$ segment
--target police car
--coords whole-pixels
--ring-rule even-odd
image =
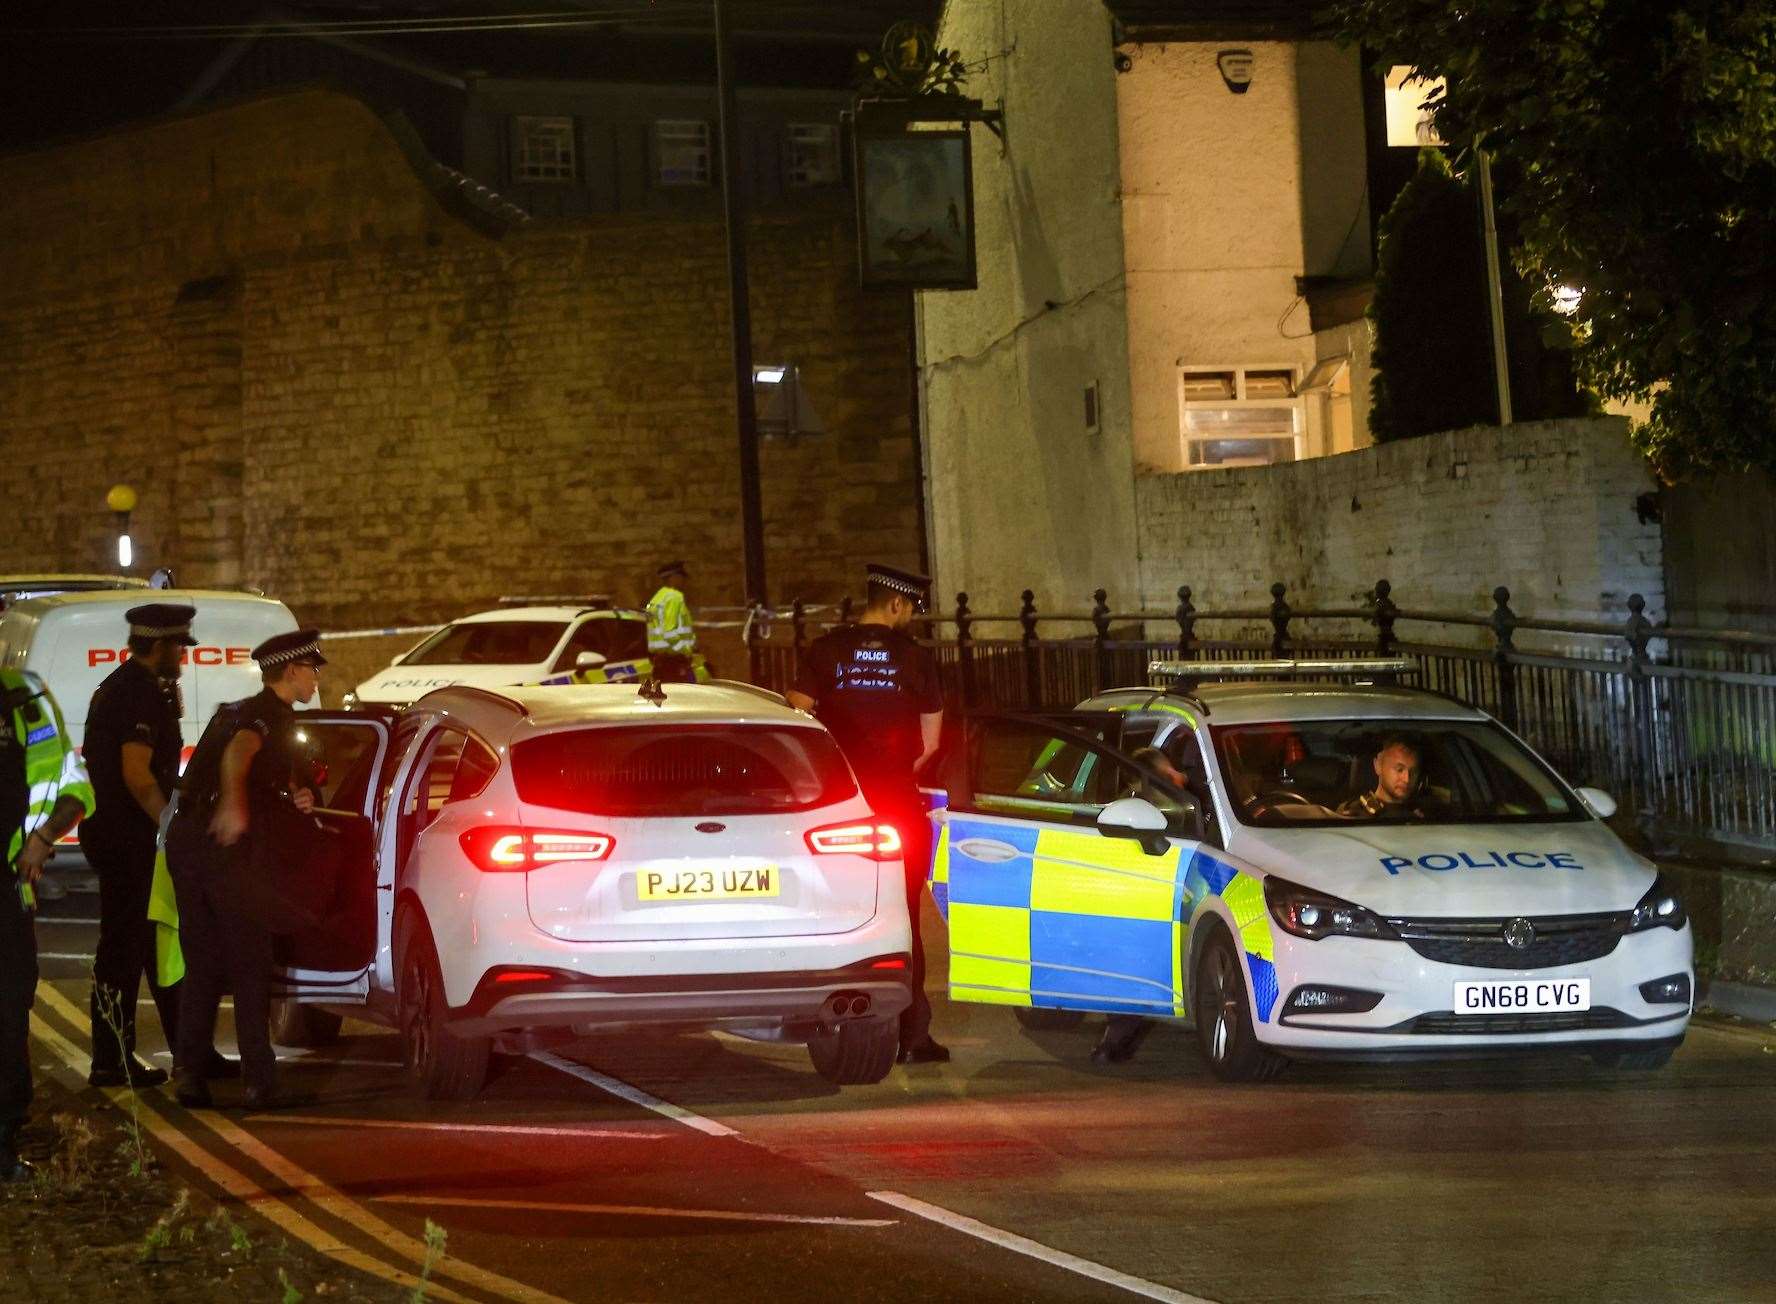
[[[1664,1065],[1683,1038],[1693,1006],[1692,932],[1671,884],[1604,824],[1615,803],[1600,791],[1570,786],[1521,741],[1480,710],[1440,694],[1386,685],[1246,682],[1111,691],[1061,715],[990,714],[974,718],[944,766],[931,889],[949,924],[952,999],[1014,1006],[1026,1023],[1075,1021],[1086,1010],[1188,1019],[1213,1072],[1225,1080],[1268,1079],[1293,1059],[1466,1056],[1541,1049],[1585,1053],[1604,1066],[1650,1069]],[[1165,667],[1183,674],[1402,672],[1401,662]],[[1168,766],[1134,759],[1142,746],[1158,747]],[[1378,797],[1385,769],[1399,801]]]
[[[649,672],[645,613],[613,607],[608,601],[593,599],[582,605],[516,606],[473,614],[445,625],[345,696],[346,706],[404,707],[436,688],[460,683],[492,688],[535,683],[552,684],[635,681]]]

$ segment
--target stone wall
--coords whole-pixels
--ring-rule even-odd
[[[533,224],[494,238],[442,208],[386,126],[358,101],[312,90],[175,119],[56,149],[0,159],[0,449],[15,476],[14,510],[0,525],[0,571],[111,570],[114,524],[102,501],[107,485],[126,480],[141,494],[133,525],[140,571],[170,563],[183,584],[257,585],[322,626],[396,626],[437,620],[512,594],[611,592],[629,601],[645,598],[653,566],[666,555],[690,558],[698,603],[741,600],[740,536],[724,242],[718,221],[650,217]],[[762,458],[771,596],[830,600],[857,589],[865,560],[918,564],[919,481],[907,373],[912,325],[907,295],[860,292],[849,216],[833,211],[754,224],[751,240],[755,352],[761,360],[793,360],[829,434],[766,443]]]
[[[1492,609],[1491,590],[1504,583],[1520,618],[1620,620],[1631,592],[1645,596],[1649,618],[1665,614],[1660,527],[1637,511],[1637,499],[1654,487],[1646,465],[1628,441],[1625,418],[1598,418],[1475,428],[1389,443],[1331,457],[1275,466],[1137,477],[1143,605],[1169,611],[1178,585],[1188,583],[1198,608],[1258,605],[1274,581],[1287,585],[1292,606],[1349,606],[1381,578],[1388,578],[1400,606],[1484,614]]]

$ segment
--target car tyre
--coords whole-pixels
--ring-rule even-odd
[[[824,1079],[836,1085],[862,1085],[878,1083],[887,1077],[895,1062],[899,1047],[899,1022],[894,1018],[850,1020],[836,1025],[824,1025],[815,1029],[807,1044],[812,1065]]]
[[[1270,1080],[1282,1072],[1289,1061],[1260,1045],[1253,1026],[1243,965],[1227,932],[1219,928],[1202,948],[1193,975],[1192,1009],[1199,1046],[1214,1075],[1226,1082],[1249,1082]]]
[[[1645,1050],[1631,1051],[1600,1051],[1592,1053],[1591,1058],[1599,1068],[1635,1071],[1654,1071],[1662,1068],[1669,1063],[1676,1049],[1670,1045]]]
[[[288,999],[274,999],[271,1003],[269,1024],[271,1040],[278,1045],[296,1048],[313,1048],[331,1045],[338,1040],[343,1020],[342,1016]]]
[[[475,1098],[486,1081],[491,1049],[490,1038],[460,1036],[448,1026],[443,982],[434,944],[426,926],[412,911],[403,915],[396,990],[399,1029],[405,1074],[411,1088],[423,1099],[461,1101]]]
[[[1014,1016],[1022,1027],[1031,1031],[1063,1031],[1075,1029],[1083,1023],[1084,1012],[1077,1010],[1029,1007],[1015,1007]]]

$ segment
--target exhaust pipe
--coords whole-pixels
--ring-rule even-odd
[[[871,996],[862,993],[840,992],[829,998],[823,1008],[825,1016],[829,1021],[835,1021],[866,1016],[871,1007]]]

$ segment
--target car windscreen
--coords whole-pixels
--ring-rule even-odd
[[[1509,734],[1489,721],[1417,720],[1325,720],[1213,726],[1211,731],[1230,802],[1242,823],[1264,827],[1336,827],[1401,820],[1429,823],[1493,824],[1561,822],[1588,818],[1567,785]]]
[[[512,748],[512,770],[518,794],[523,802],[583,813],[616,817],[766,814],[807,810],[847,799],[858,791],[848,766],[831,736],[815,728],[715,724],[612,727],[555,732],[519,742]]]
[[[400,660],[402,665],[527,665],[545,661],[561,639],[567,625],[559,621],[511,620],[462,622],[445,626]]]

